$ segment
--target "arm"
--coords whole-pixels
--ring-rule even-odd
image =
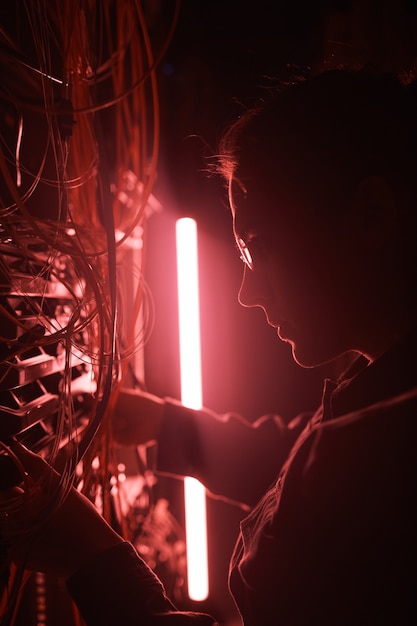
[[[219,415],[207,409],[196,411],[185,407],[173,399],[162,399],[149,393],[133,390],[122,390],[117,401],[113,422],[116,441],[124,445],[136,445],[154,441],[158,443],[157,466],[158,471],[178,477],[188,475],[196,477],[213,493],[229,499],[251,505],[255,503],[276,477],[296,438],[310,416],[306,414],[295,419],[288,426],[278,415],[263,416],[253,424],[236,414]]]
[[[199,613],[178,611],[166,595],[161,582],[138,555],[130,543],[122,543],[99,554],[67,581],[67,587],[88,626],[213,626],[217,623],[208,615]]]
[[[217,623],[209,615],[178,611],[166,595],[162,584],[129,543],[125,542],[104,520],[90,501],[72,487],[63,495],[61,476],[40,458],[19,445],[15,445],[15,452],[29,476],[22,488],[16,488],[9,503],[7,521],[2,520],[1,533],[8,541],[10,558],[19,567],[34,571],[41,571],[67,580],[68,589],[88,626],[171,626],[208,626]],[[4,511],[8,503],[4,493],[1,502]],[[18,507],[19,498],[24,507]],[[19,529],[26,529],[19,534]]]
[[[198,479],[214,494],[253,506],[276,478],[296,438],[308,419],[308,414],[301,416],[288,425],[278,415],[267,415],[252,423],[233,413],[219,415],[206,409],[202,411],[195,411],[184,407],[176,401],[167,400],[158,441],[158,470],[173,475],[190,475]]]

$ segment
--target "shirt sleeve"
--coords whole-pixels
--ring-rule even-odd
[[[124,542],[112,547],[94,558],[67,581],[67,587],[87,626],[160,626],[216,626],[217,622],[210,616],[202,613],[178,611],[167,597],[162,583],[141,558],[130,543]]]
[[[287,424],[278,415],[265,415],[252,424],[237,414],[230,413],[221,416],[208,410],[197,411],[186,408],[174,400],[167,399],[161,433],[158,439],[157,468],[160,472],[176,476],[193,476],[202,482],[210,492],[233,501],[253,506],[269,486],[274,482],[294,442],[312,414],[304,413]]]

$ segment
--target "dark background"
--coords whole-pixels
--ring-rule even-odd
[[[278,413],[287,421],[301,411],[314,409],[320,400],[323,377],[336,375],[345,362],[308,370],[294,364],[288,346],[278,340],[273,329],[266,325],[262,310],[241,308],[236,300],[242,269],[233,241],[226,195],[221,180],[207,174],[207,167],[216,153],[216,145],[225,127],[272,84],[331,67],[369,65],[412,77],[415,57],[415,2],[296,1],[254,2],[219,1],[203,2],[184,0],[175,34],[159,70],[161,107],[161,154],[155,194],[164,209],[149,220],[147,274],[155,302],[155,328],[146,349],[146,383],[150,391],[179,398],[174,226],[176,218],[184,215],[196,217],[199,227],[202,350],[204,405],[220,412],[237,411],[252,420],[268,412]],[[228,563],[242,512],[222,503],[208,501],[212,596],[205,606],[221,619],[233,620],[233,605],[228,596],[226,582]],[[161,13],[155,15],[155,27],[163,17],[168,20],[168,3],[160,2]],[[178,491],[173,506],[182,499]]]
[[[161,116],[161,148],[157,183],[153,192],[164,208],[148,220],[146,275],[155,304],[154,328],[145,350],[145,384],[150,391],[163,396],[180,397],[175,262],[175,218],[182,216],[196,217],[199,230],[201,334],[202,347],[203,397],[204,405],[219,412],[237,411],[252,421],[266,413],[279,413],[286,421],[302,411],[314,409],[320,400],[323,376],[335,374],[335,367],[304,370],[293,362],[289,346],[279,341],[274,330],[266,325],[263,312],[258,309],[243,309],[236,300],[243,268],[232,238],[230,214],[223,182],[208,172],[219,138],[229,122],[261,95],[264,89],[277,80],[286,80],[296,74],[308,74],[311,68],[321,62],[326,21],[326,2],[204,2],[184,0],[173,39],[159,69]],[[228,563],[244,511],[218,501],[208,500],[208,514],[211,594],[208,601],[193,608],[209,611],[226,622],[235,620],[235,610],[227,589]],[[160,481],[161,494],[168,494],[171,509],[179,520],[183,521],[182,486]],[[169,18],[168,3],[160,2],[161,13],[155,16],[155,31],[164,32],[160,20]]]
[[[303,370],[293,363],[288,346],[278,341],[272,328],[267,327],[261,310],[243,309],[236,302],[242,267],[234,247],[225,189],[219,177],[207,174],[224,128],[249,105],[259,98],[270,85],[340,66],[357,68],[366,65],[394,73],[409,81],[415,74],[417,1],[413,0],[284,0],[249,2],[183,0],[173,38],[158,70],[161,112],[161,146],[155,194],[164,209],[149,220],[149,237],[147,275],[155,301],[155,328],[147,349],[146,380],[151,392],[178,397],[179,388],[174,249],[174,222],[176,217],[187,215],[197,218],[200,235],[200,265],[204,403],[218,411],[237,410],[252,419],[268,411],[278,411],[286,419],[315,405],[319,399],[323,375],[335,375],[337,367]],[[143,5],[148,8],[148,22],[156,51],[162,45],[174,12],[175,2],[149,0]]]
[[[155,301],[155,328],[147,348],[146,365],[146,381],[152,392],[179,397],[178,349],[176,338],[176,283],[174,262],[174,223],[177,216],[189,215],[197,219],[199,227],[204,403],[218,411],[237,410],[252,419],[270,411],[278,411],[287,418],[316,404],[320,395],[322,372],[303,371],[293,363],[288,347],[278,341],[272,328],[266,327],[262,311],[243,309],[236,302],[242,267],[234,247],[226,194],[222,181],[207,171],[213,160],[219,138],[229,122],[258,97],[267,86],[276,80],[286,80],[294,74],[305,73],[320,61],[326,18],[326,2],[199,2],[186,0],[181,3],[180,15],[173,39],[159,69],[161,112],[161,149],[155,194],[163,206],[163,211],[149,220],[147,275]],[[154,31],[163,32],[162,21],[170,18],[169,3],[160,3],[161,12],[154,17]]]
[[[232,238],[230,214],[223,182],[207,172],[220,137],[226,126],[274,80],[285,80],[294,73],[305,73],[321,54],[321,34],[324,27],[323,5],[312,2],[203,2],[186,0],[182,2],[180,16],[173,39],[159,70],[161,113],[161,148],[157,183],[153,192],[164,208],[148,220],[146,275],[155,303],[154,329],[145,351],[145,382],[148,390],[163,396],[180,397],[179,377],[174,228],[176,217],[191,216],[197,219],[199,232],[201,333],[204,405],[219,412],[236,411],[252,420],[271,411],[289,419],[301,411],[314,409],[320,399],[324,370],[303,370],[293,362],[289,347],[278,340],[274,330],[266,325],[262,311],[242,308],[236,299],[243,268]],[[243,513],[239,508],[214,500],[208,500],[208,515],[211,594],[208,601],[193,608],[209,611],[221,620],[232,621],[235,617],[235,609],[227,589],[228,564]],[[179,520],[183,521],[182,486],[161,481],[158,488],[169,497],[171,509]],[[167,3],[160,3],[163,16],[168,17]]]
[[[319,402],[323,376],[336,376],[340,364],[310,370],[302,369],[293,362],[289,347],[278,340],[259,309],[242,309],[236,299],[243,267],[234,246],[225,190],[219,178],[208,174],[208,164],[212,163],[218,141],[227,124],[263,93],[270,84],[331,67],[368,64],[408,76],[414,72],[416,53],[416,0],[284,0],[247,2],[235,0],[182,0],[174,35],[158,67],[161,132],[160,157],[154,194],[163,209],[150,217],[147,227],[146,277],[154,300],[153,332],[145,348],[145,385],[150,391],[162,396],[180,397],[179,379],[174,229],[176,217],[191,216],[197,218],[199,229],[202,345],[204,405],[219,412],[236,411],[253,420],[268,412],[278,413],[287,420],[304,410],[313,410]],[[210,611],[221,620],[230,622],[236,616],[226,585],[228,562],[243,511],[217,501],[210,501],[208,507],[210,537],[211,593],[209,601],[199,608]],[[142,0],[155,56],[163,48],[175,10],[175,0]],[[181,488],[161,481],[161,493],[170,497],[170,506],[181,522],[182,514]],[[0,11],[1,23],[6,23],[20,3],[3,3]]]

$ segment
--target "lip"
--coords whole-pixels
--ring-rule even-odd
[[[267,315],[267,324],[276,329],[278,329],[286,324],[282,321],[277,321],[271,320]]]
[[[279,324],[279,323],[271,319],[267,312],[265,308],[262,307],[268,326],[269,325],[276,328]]]
[[[287,334],[288,324],[284,322],[278,322],[270,320],[268,320],[268,324],[275,329],[279,338],[283,340],[287,338]]]
[[[277,336],[283,341],[290,341],[293,334],[291,331],[291,325],[287,322],[280,322],[273,326],[276,328]]]
[[[287,324],[280,324],[277,328],[277,334],[280,339],[284,341],[289,339],[288,332],[289,331],[288,326]]]
[[[271,319],[265,312],[266,317],[268,325],[269,325],[275,329],[279,338],[284,341],[289,340],[289,335],[291,334],[290,327],[290,323],[285,320],[279,320],[279,321]]]

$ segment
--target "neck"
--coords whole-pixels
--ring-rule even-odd
[[[389,321],[379,319],[379,323],[374,323],[368,330],[359,350],[366,358],[372,362],[381,356],[397,343],[413,329],[416,325],[416,321],[417,317],[413,314],[412,316],[409,315],[400,317],[396,316],[395,320],[391,318]]]

